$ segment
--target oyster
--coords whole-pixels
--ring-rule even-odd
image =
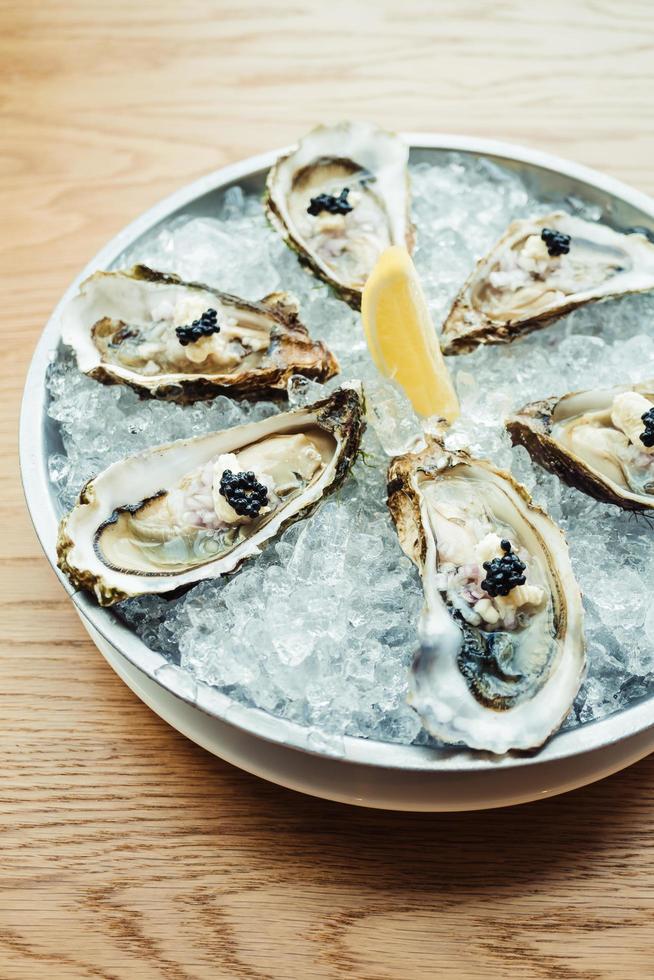
[[[332,127],[320,127],[312,131],[288,154],[280,158],[269,172],[266,188],[266,211],[271,223],[314,273],[330,284],[347,303],[358,310],[364,284],[380,253],[390,245],[401,245],[411,251],[413,243],[407,166],[409,149],[398,137],[364,122],[344,122]]]
[[[509,474],[463,452],[449,452],[438,438],[430,438],[425,451],[394,458],[388,470],[388,504],[402,548],[420,570],[426,600],[419,629],[421,645],[411,668],[409,700],[429,732],[447,743],[459,743],[496,753],[539,747],[562,723],[580,686],[585,666],[582,605],[563,534]]]
[[[523,445],[537,462],[569,484],[599,500],[619,506],[627,510],[654,510],[654,381],[647,381],[635,385],[578,392],[550,398],[528,404],[505,421],[514,445]]]
[[[298,317],[298,307],[294,298],[284,293],[273,293],[259,302],[248,302],[197,283],[186,283],[174,275],[159,273],[140,264],[127,271],[97,272],[82,284],[79,294],[67,305],[62,314],[62,338],[74,349],[80,370],[104,383],[125,383],[144,395],[187,403],[221,393],[255,395],[284,389],[290,376],[296,374],[323,381],[339,372],[335,358],[322,343],[312,341]]]
[[[265,545],[288,525],[310,514],[323,497],[335,491],[344,482],[356,455],[364,425],[362,398],[358,386],[343,386],[328,397],[312,405],[260,421],[154,448],[113,464],[85,485],[73,510],[61,521],[57,544],[58,564],[76,587],[94,592],[101,605],[110,605],[132,596],[148,593],[165,593],[200,580],[234,572],[246,558],[259,554]]]
[[[443,327],[442,348],[446,354],[467,353],[481,344],[506,343],[525,333],[547,326],[550,321],[581,305],[607,298],[654,288],[654,244],[642,233],[623,234],[601,223],[589,222],[562,212],[556,212],[539,217],[513,222],[487,256],[481,259],[456,298]]]

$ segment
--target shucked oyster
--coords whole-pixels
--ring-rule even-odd
[[[323,497],[335,491],[346,478],[357,452],[364,424],[362,400],[358,388],[343,386],[326,399],[309,406],[260,421],[151,449],[110,466],[85,485],[73,510],[61,521],[57,546],[58,564],[76,587],[93,591],[101,605],[109,605],[138,594],[167,592],[200,580],[234,572],[244,560],[256,554],[286,526],[309,515]]]
[[[467,353],[481,344],[506,343],[525,333],[547,326],[550,321],[579,306],[607,298],[654,288],[654,245],[641,233],[622,234],[601,223],[589,222],[562,212],[556,212],[541,217],[513,222],[499,241],[477,265],[456,299],[443,327],[442,346],[445,354]]]
[[[360,307],[363,286],[380,253],[390,245],[401,245],[411,251],[413,245],[407,168],[408,148],[398,137],[363,122],[344,122],[332,127],[320,127],[312,131],[287,155],[279,159],[269,173],[266,188],[266,204],[269,220],[299,256],[317,275],[333,286],[342,298],[356,309]]]
[[[562,723],[581,684],[585,663],[581,599],[562,532],[509,474],[462,452],[448,452],[438,439],[432,439],[423,452],[394,458],[388,470],[388,504],[403,550],[416,563],[423,580],[425,603],[420,625],[421,646],[410,672],[410,699],[429,732],[443,740],[497,753],[540,746]]]
[[[274,293],[257,303],[245,301],[200,284],[186,283],[174,275],[158,273],[140,264],[127,271],[97,272],[82,284],[79,294],[67,305],[62,316],[62,339],[74,349],[80,370],[102,382],[128,384],[142,394],[186,403],[221,393],[253,395],[284,389],[290,376],[296,373],[323,381],[339,372],[336,360],[322,343],[312,341],[298,317],[297,302],[286,293]]]
[[[636,385],[571,393],[561,397],[553,397],[526,405],[505,422],[513,443],[524,445],[535,460],[569,484],[599,500],[617,505],[628,510],[654,510],[654,381],[647,381]]]

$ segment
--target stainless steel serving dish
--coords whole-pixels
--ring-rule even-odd
[[[145,646],[109,610],[99,608],[87,594],[76,590],[56,571],[91,636],[117,672],[144,701],[178,729],[209,750],[247,770],[289,787],[328,798],[364,805],[412,810],[447,810],[483,808],[531,800],[573,788],[614,772],[654,750],[654,698],[649,698],[600,721],[558,734],[535,756],[494,758],[462,749],[437,749],[398,745],[350,737],[335,739],[238,703],[207,685],[194,683],[188,675]],[[265,174],[281,150],[258,156],[218,170],[183,188],[142,215],[105,246],[72,283],[44,329],[27,375],[21,416],[20,457],[25,494],[35,529],[49,561],[56,570],[55,546],[59,507],[48,477],[47,457],[60,446],[57,425],[47,417],[46,370],[59,344],[59,309],[89,273],[118,263],[122,252],[159,224],[179,213],[202,215],[213,213],[216,196],[235,183],[255,193],[263,189]],[[620,227],[643,226],[654,230],[654,200],[604,175],[550,155],[499,142],[451,135],[405,134],[412,147],[411,161],[432,160],[451,150],[488,158],[515,171],[542,196],[577,195],[600,206],[608,220]]]

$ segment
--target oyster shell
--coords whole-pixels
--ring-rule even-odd
[[[654,510],[654,446],[644,444],[651,441],[645,434],[654,427],[654,381],[646,381],[635,385],[577,392],[530,403],[508,418],[505,423],[514,445],[523,445],[537,462],[568,484],[601,501],[617,505],[627,510]],[[652,425],[647,425],[641,416],[652,411]]]
[[[101,605],[110,605],[129,597],[147,593],[165,593],[200,580],[234,572],[244,560],[258,554],[268,542],[290,524],[309,515],[323,498],[343,484],[356,455],[364,426],[362,396],[357,385],[343,386],[318,403],[260,421],[161,446],[115,463],[85,485],[73,510],[60,523],[57,547],[58,564],[76,587],[94,592]],[[256,498],[241,489],[240,504],[233,486],[243,478],[254,489]]]
[[[441,344],[445,354],[467,353],[481,344],[507,343],[521,335],[548,325],[552,320],[579,306],[607,298],[654,288],[654,244],[642,233],[623,234],[601,223],[589,222],[561,211],[542,216],[513,222],[488,255],[481,259],[456,298],[444,325]],[[549,246],[540,235],[549,231],[563,235],[563,251],[551,236]]]
[[[190,402],[223,393],[255,396],[284,389],[290,376],[296,374],[323,381],[338,373],[338,363],[323,343],[312,341],[298,317],[297,301],[287,293],[273,293],[259,302],[249,302],[197,283],[186,283],[173,274],[161,274],[140,264],[127,271],[98,272],[88,278],[62,313],[62,338],[74,349],[80,370],[106,384],[125,383],[144,395],[181,402]],[[191,339],[183,333],[194,321],[199,324],[199,337]],[[215,311],[216,328],[200,320],[207,311]]]
[[[438,438],[430,438],[425,451],[394,458],[388,472],[388,504],[403,550],[419,568],[426,599],[419,629],[421,644],[410,671],[410,700],[429,732],[448,743],[459,743],[496,753],[539,747],[562,723],[580,686],[585,666],[582,605],[563,534],[509,474],[463,452],[448,452]],[[524,569],[506,595],[491,575],[507,578],[503,563],[509,557]]]
[[[266,188],[266,211],[271,223],[314,273],[331,285],[346,302],[358,310],[364,284],[380,253],[391,245],[401,245],[411,251],[413,245],[407,164],[409,148],[396,136],[363,122],[344,122],[332,127],[322,126],[312,131],[289,153],[279,159],[269,172]],[[333,210],[321,209],[321,194],[332,199],[325,204]]]

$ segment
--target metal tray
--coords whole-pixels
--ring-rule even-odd
[[[60,580],[96,641],[131,669],[136,668],[168,696],[172,694],[263,751],[266,743],[288,751],[290,771],[305,766],[305,752],[314,756],[313,766],[339,761],[343,792],[325,792],[312,786],[310,777],[299,781],[264,771],[271,779],[320,795],[367,804],[412,809],[452,809],[499,805],[556,793],[612,772],[654,750],[654,698],[646,699],[602,720],[556,735],[536,755],[495,757],[458,748],[444,749],[399,745],[347,736],[335,738],[240,704],[207,685],[194,682],[187,673],[171,665],[126,628],[110,610],[100,608],[86,593],[74,590],[57,569]],[[20,425],[20,460],[24,490],[34,527],[47,557],[56,571],[55,542],[60,510],[46,471],[48,455],[60,445],[57,425],[47,417],[46,370],[60,342],[59,310],[91,272],[117,263],[123,251],[164,221],[179,213],[199,215],[214,214],[217,195],[236,183],[252,192],[261,192],[267,170],[283,150],[277,150],[225,167],[181,189],[132,222],[94,257],[65,293],[46,326],[37,347],[26,379]],[[517,173],[540,197],[574,195],[600,206],[607,221],[619,227],[644,226],[654,230],[654,200],[605,175],[547,154],[495,141],[449,135],[403,134],[411,146],[411,162],[435,161],[451,150],[487,158]],[[403,802],[402,780],[423,776]],[[498,793],[491,790],[489,777],[505,787]],[[260,772],[258,767],[239,758],[238,765]],[[379,789],[392,783],[398,789],[390,794]]]

